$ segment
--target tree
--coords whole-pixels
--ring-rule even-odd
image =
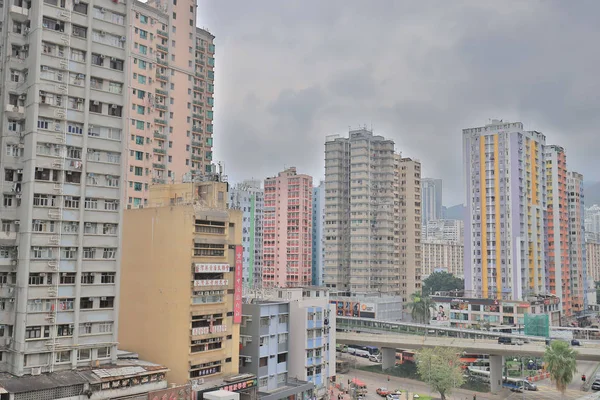
[[[456,291],[460,291],[464,290],[464,280],[457,277],[447,272],[433,272],[428,278],[423,281],[423,287],[422,291],[424,294],[431,295],[439,291],[443,292]]]
[[[576,363],[576,356],[577,352],[566,342],[561,340],[555,340],[548,346],[546,346],[544,357],[546,368],[550,375],[551,380],[555,383],[557,390],[564,394],[568,386],[572,381],[577,368]]]
[[[427,325],[431,319],[432,310],[435,309],[435,303],[427,296],[422,296],[420,292],[416,292],[411,295],[411,302],[407,305],[411,310],[411,317],[414,322],[422,323]]]
[[[434,391],[439,392],[442,400],[445,400],[447,395],[451,394],[453,388],[462,386],[464,380],[461,360],[459,355],[460,351],[454,348],[444,347],[437,347],[435,348],[426,348],[419,350],[416,354],[417,371],[422,380],[428,383]]]

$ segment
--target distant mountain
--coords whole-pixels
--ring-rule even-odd
[[[466,212],[466,207],[462,204],[461,204],[449,207],[443,207],[443,212],[445,220],[446,219],[454,219],[463,220]]]
[[[592,206],[592,205],[596,204],[600,205],[600,182],[584,182],[584,203],[586,207]]]

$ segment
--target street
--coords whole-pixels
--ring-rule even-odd
[[[482,393],[474,392],[461,389],[456,389],[447,399],[452,400],[472,400],[475,393],[478,400],[489,399],[498,399],[517,400],[521,399],[536,400],[540,399],[547,400],[575,400],[590,392],[581,391],[582,383],[580,378],[583,373],[590,379],[594,379],[592,375],[599,363],[590,361],[580,361],[576,364],[578,369],[573,381],[569,386],[563,398],[556,389],[553,383],[548,379],[536,382],[539,391],[527,391],[523,393],[512,392],[505,388],[500,394]],[[429,396],[433,398],[439,398],[439,393],[432,393],[427,383],[393,376],[389,376],[389,382],[387,375],[364,371],[356,369],[358,367],[376,364],[365,358],[337,352],[338,359],[349,361],[351,370],[346,374],[337,374],[337,380],[346,388],[349,379],[358,378],[367,384],[368,392],[364,400],[383,400],[375,392],[377,388],[384,387],[390,390],[402,389],[409,391],[409,400],[415,394]],[[403,393],[402,400],[406,398]]]

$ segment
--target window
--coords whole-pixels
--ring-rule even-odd
[[[106,284],[114,284],[115,282],[115,273],[102,273],[101,278],[101,283]]]
[[[111,58],[110,63],[110,68],[113,69],[121,71],[123,71],[124,67],[124,62],[125,61],[114,58]]]
[[[87,28],[75,25],[72,25],[72,36],[80,38],[86,38],[87,36]]]
[[[134,172],[136,176],[142,176],[143,174],[143,168],[141,167],[135,167],[135,172]]]
[[[134,190],[137,191],[142,191],[143,186],[142,183],[138,182],[134,182]]]
[[[98,332],[101,333],[112,333],[113,329],[113,323],[111,322],[104,322],[98,324]]]
[[[90,80],[90,86],[91,88],[101,90],[103,87],[103,79],[95,77],[91,77]]]
[[[110,347],[102,347],[97,350],[97,358],[109,358],[110,356]]]
[[[145,107],[143,106],[137,105],[137,113],[143,115],[145,114]]]
[[[50,331],[49,326],[29,326],[31,327],[26,327],[26,330],[25,339],[34,339],[41,338],[42,336],[42,331],[43,333],[43,337],[47,339],[50,335]]]
[[[119,187],[119,177],[107,175],[106,181],[108,187]]]
[[[119,201],[117,200],[105,200],[105,210],[116,211],[118,211],[119,207]]]
[[[81,298],[80,299],[80,308],[83,309],[92,309],[93,307],[93,302],[92,298],[87,297],[83,297]]]
[[[68,133],[77,134],[82,134],[83,132],[83,125],[74,123],[69,123],[68,126]]]
[[[143,45],[142,46],[140,43],[139,48],[140,53],[146,55],[147,53],[147,48],[148,50],[147,46]]]
[[[116,105],[111,105],[109,109],[108,115],[112,116],[121,117],[122,115],[122,106]]]
[[[29,285],[43,285],[44,283],[44,277],[42,276],[38,273],[30,273],[29,276]]]
[[[60,276],[60,284],[75,284],[76,273],[61,273]]]
[[[85,209],[98,209],[98,199],[94,198],[86,198],[85,201]]]
[[[78,49],[71,48],[71,51],[70,58],[72,61],[81,62],[85,62],[86,54],[86,52],[81,50],[76,50]]]
[[[57,335],[60,336],[72,336],[73,332],[73,329],[71,325],[67,324],[57,325]]]
[[[99,54],[93,53],[92,56],[92,65],[101,66],[103,66],[104,62],[104,56]]]
[[[114,297],[101,297],[100,302],[100,308],[113,308],[114,306]]]
[[[92,327],[91,323],[86,323],[84,324],[80,324],[79,327],[79,335],[84,335],[93,333],[92,332]]]
[[[116,248],[104,248],[103,253],[103,259],[115,259],[116,255]]]
[[[138,73],[137,79],[139,84],[146,84],[146,76],[139,74]]]
[[[76,12],[82,14],[87,15],[88,11],[88,4],[84,3],[80,1],[81,2],[74,2],[73,8],[73,12]]]
[[[95,255],[96,249],[91,247],[84,247],[83,250],[83,258],[86,259],[95,259]],[[87,222],[86,225],[88,224]]]
[[[116,82],[109,82],[109,86],[108,91],[112,93],[119,94],[121,94],[123,86],[122,83]]]
[[[89,111],[91,112],[98,113],[102,113],[103,104],[101,102],[97,101],[90,101],[89,106]]]
[[[84,284],[94,284],[95,279],[95,275],[92,273],[88,273],[82,273],[81,279],[81,283]],[[84,253],[85,251],[86,247],[85,249],[84,247]]]
[[[79,362],[80,361],[90,360],[91,356],[91,349],[80,349],[78,350],[78,354],[77,358]],[[81,326],[85,326],[84,327],[87,325],[80,325],[80,334],[85,334],[81,332]],[[91,324],[90,326],[90,334],[91,332]]]

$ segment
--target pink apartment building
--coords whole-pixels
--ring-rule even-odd
[[[212,162],[212,145],[214,93],[214,36],[205,30],[196,27],[196,3],[191,0],[151,0],[146,3],[134,0],[130,20],[131,38],[129,64],[130,99],[128,140],[129,148],[127,186],[125,202],[130,209],[148,204],[149,185],[177,182],[181,182],[186,173],[202,174],[210,170]]]
[[[312,246],[312,177],[304,174],[296,174],[296,167],[290,167],[279,173],[278,176],[265,179],[264,186],[263,251],[263,287],[289,287],[306,286],[311,284]]]

